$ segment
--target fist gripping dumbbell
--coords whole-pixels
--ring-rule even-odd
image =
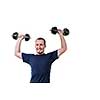
[[[12,35],[12,38],[16,40],[19,38],[19,33],[18,32],[14,32]],[[30,35],[28,34],[26,34],[24,35],[25,41],[28,41],[30,39]]]
[[[50,31],[51,31],[52,34],[54,34],[58,33],[58,31],[57,27],[52,27]],[[69,35],[69,30],[66,28],[64,28],[63,31],[63,35],[65,36]]]

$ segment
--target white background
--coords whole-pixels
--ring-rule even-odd
[[[99,45],[100,41],[100,9],[100,5],[99,0],[0,0],[0,100],[56,100],[100,100],[100,58],[100,49]],[[62,29],[66,27],[70,29],[70,35],[67,37],[65,37],[68,47],[68,51],[57,60],[53,63],[51,73],[51,84],[29,84],[30,76],[30,66],[24,63],[19,59],[14,56],[14,50],[16,42],[11,36],[13,32],[18,31],[16,32],[28,33],[32,36],[31,40],[28,42],[23,41],[21,51],[29,53],[35,53],[34,42],[37,37],[44,37],[47,41],[47,45],[46,52],[52,51],[60,47],[60,40],[58,35],[55,36],[49,33],[52,26],[56,26]]]

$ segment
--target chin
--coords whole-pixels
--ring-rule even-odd
[[[36,54],[41,55],[43,53],[38,53]]]
[[[41,55],[42,54],[45,52],[37,52],[37,54]]]

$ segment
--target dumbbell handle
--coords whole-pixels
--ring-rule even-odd
[[[17,38],[22,38],[23,39],[27,38],[27,36],[20,34],[20,36],[19,34]]]
[[[24,41],[28,41],[30,39],[30,35],[28,34],[23,35],[18,36],[19,38],[22,37],[24,37],[22,38],[26,40]]]
[[[25,39],[25,41],[28,41],[30,39],[30,35],[28,34],[24,34],[26,35],[20,34],[20,36],[18,32],[16,32],[12,34],[13,39],[17,40],[19,38],[24,37],[21,39]]]
[[[57,29],[57,27],[52,27],[51,32],[53,34],[55,34],[59,32],[62,32],[64,36],[70,35],[69,34],[69,30],[66,28],[62,29],[64,30]]]

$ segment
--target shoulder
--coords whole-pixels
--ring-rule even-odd
[[[21,52],[23,53],[21,54],[23,59],[23,57],[29,57],[34,56],[34,54],[26,53]]]
[[[47,53],[48,55],[53,56],[59,57],[59,53],[58,50],[54,50],[54,51]]]
[[[26,53],[22,52],[22,55],[34,55],[36,54]]]
[[[47,53],[48,54],[58,53],[58,50],[54,50],[54,51]]]

